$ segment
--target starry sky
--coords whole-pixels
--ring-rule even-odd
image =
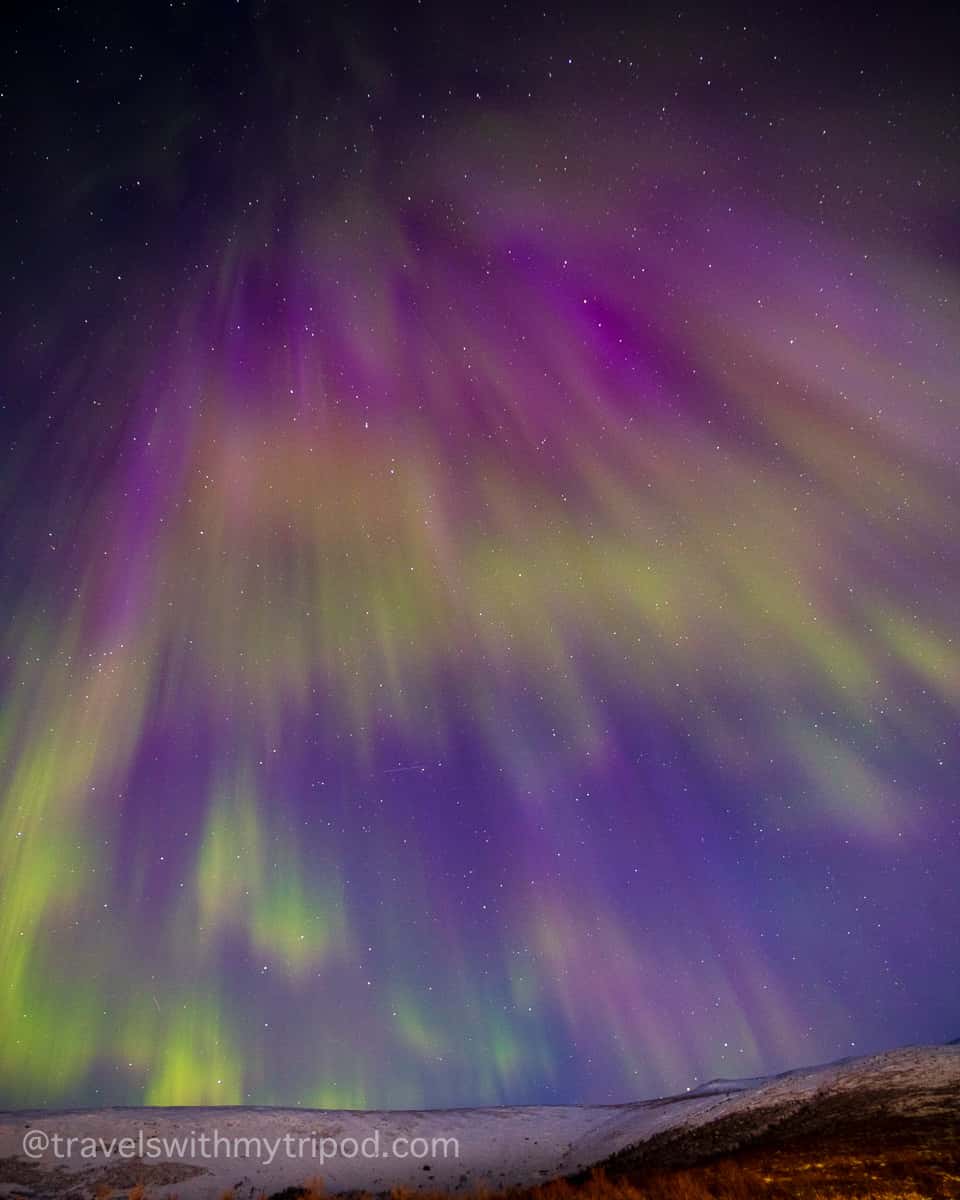
[[[955,28],[932,12],[647,9],[637,15],[539,5],[177,3],[111,8],[101,4],[24,5],[8,25],[0,58],[3,361],[0,436],[0,1104],[255,1104],[363,1107],[613,1101],[676,1092],[715,1075],[748,1075],[960,1033],[960,753],[959,237]]]

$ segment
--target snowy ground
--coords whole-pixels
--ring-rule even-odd
[[[540,1182],[590,1166],[658,1135],[685,1135],[729,1116],[801,1109],[827,1095],[883,1092],[905,1113],[928,1103],[930,1094],[960,1093],[960,1046],[916,1047],[794,1072],[773,1078],[714,1082],[677,1098],[613,1106],[502,1108],[417,1112],[343,1112],[250,1108],[166,1108],[0,1113],[0,1196],[91,1196],[99,1185],[121,1193],[143,1179],[151,1196],[203,1200],[233,1189],[241,1200],[321,1177],[328,1191],[364,1189],[376,1192],[394,1187],[471,1191]],[[355,1157],[318,1157],[336,1139],[345,1152],[373,1137]],[[31,1135],[33,1159],[24,1153],[24,1137]],[[456,1139],[456,1156],[452,1143],[430,1145],[434,1139]]]

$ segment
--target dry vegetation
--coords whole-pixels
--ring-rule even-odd
[[[501,1193],[472,1193],[472,1200],[765,1200],[960,1200],[960,1148],[940,1145],[910,1152],[850,1150],[818,1154],[798,1148],[728,1157],[693,1168],[648,1170],[631,1177],[612,1177],[599,1169],[580,1182],[561,1180],[530,1188]],[[316,1182],[301,1189],[289,1189],[268,1200],[325,1200],[322,1186]],[[449,1194],[394,1190],[389,1200],[453,1200]],[[353,1200],[374,1200],[364,1193]],[[230,1193],[221,1200],[235,1200]]]
[[[357,1192],[342,1200],[960,1200],[960,1132],[943,1130],[940,1137],[922,1144],[898,1145],[894,1139],[871,1143],[869,1139],[839,1139],[829,1148],[821,1140],[738,1152],[685,1168],[641,1167],[612,1175],[599,1168],[580,1180],[559,1180],[534,1187],[500,1192],[439,1192],[394,1190],[386,1197]],[[176,1192],[142,1184],[112,1187],[101,1184],[94,1193],[95,1200],[177,1200]],[[319,1179],[256,1200],[329,1200]],[[219,1200],[248,1200],[248,1196],[227,1191]]]
[[[458,1192],[455,1200],[960,1200],[960,1138],[907,1148],[888,1145],[837,1145],[828,1150],[811,1144],[744,1152],[685,1169],[642,1169],[633,1173],[612,1176],[598,1169],[579,1181],[560,1180],[534,1187],[501,1192]],[[329,1200],[319,1179],[258,1200]],[[100,1188],[95,1200],[150,1200],[142,1184],[127,1191]],[[452,1193],[393,1190],[388,1200],[454,1200]],[[370,1193],[355,1193],[348,1200],[376,1200]],[[232,1192],[225,1192],[219,1200],[243,1200]],[[178,1200],[173,1193],[161,1193],[161,1200]]]

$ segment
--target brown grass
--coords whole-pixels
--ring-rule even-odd
[[[960,1196],[960,1148],[940,1146],[923,1151],[871,1153],[864,1150],[814,1153],[800,1148],[730,1156],[693,1168],[640,1171],[631,1176],[612,1177],[601,1170],[593,1171],[586,1179],[576,1182],[564,1179],[534,1187],[499,1193],[473,1193],[470,1200],[958,1200]],[[449,1194],[394,1190],[389,1200],[454,1200]]]

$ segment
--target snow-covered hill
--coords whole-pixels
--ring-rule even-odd
[[[716,1107],[684,1116],[669,1128],[641,1139],[625,1151],[616,1153],[608,1165],[613,1170],[650,1166],[691,1165],[712,1156],[762,1144],[781,1145],[799,1136],[821,1141],[842,1136],[882,1138],[884,1130],[924,1129],[924,1135],[960,1137],[960,1045],[944,1046],[908,1047],[868,1057],[849,1058],[817,1067],[792,1071],[765,1079],[742,1081],[713,1081],[696,1093],[716,1096]]]
[[[241,1200],[321,1177],[328,1192],[364,1189],[375,1192],[397,1187],[464,1192],[540,1182],[610,1160],[612,1169],[633,1163],[681,1161],[749,1142],[751,1138],[800,1120],[815,1129],[818,1113],[839,1104],[854,1113],[861,1102],[908,1120],[912,1114],[960,1114],[960,1045],[909,1048],[760,1079],[717,1080],[675,1098],[610,1106],[542,1107],[382,1112],[341,1112],[254,1108],[164,1108],[0,1113],[0,1195],[90,1195],[103,1184],[121,1193],[142,1179],[151,1196],[177,1195],[180,1200],[206,1200],[232,1189]],[[328,1155],[333,1142],[338,1142],[338,1155],[320,1162],[319,1150]]]

